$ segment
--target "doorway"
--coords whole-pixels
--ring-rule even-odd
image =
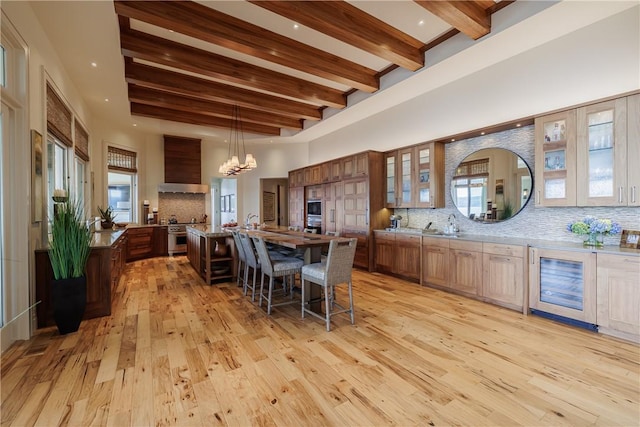
[[[260,198],[261,202],[260,207],[260,217],[263,223],[272,226],[284,226],[289,224],[288,213],[289,184],[287,178],[269,178],[260,180]]]

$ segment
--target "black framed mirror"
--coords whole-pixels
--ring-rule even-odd
[[[499,148],[488,148],[479,150],[464,158],[454,170],[451,182],[451,193],[452,199],[460,214],[470,219],[487,223],[496,223],[513,217],[524,207],[531,197],[533,182],[531,168],[520,156],[510,150]]]

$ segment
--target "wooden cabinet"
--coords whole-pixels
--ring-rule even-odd
[[[85,271],[86,276],[87,296],[86,307],[83,320],[110,315],[112,296],[124,269],[124,260],[127,236],[125,232],[117,232],[119,235],[110,246],[92,247],[90,252]],[[55,325],[51,298],[50,285],[54,277],[47,249],[37,249],[35,253],[35,274],[36,300],[40,302],[36,307],[38,329],[39,328]]]
[[[408,280],[419,282],[420,276],[421,236],[395,232],[377,231],[374,232],[375,246],[375,262],[377,271],[396,275],[404,278]]]
[[[303,187],[304,185],[304,169],[297,169],[299,170],[294,170],[289,172],[289,186],[292,187]]]
[[[598,253],[597,258],[597,322],[600,332],[631,340],[640,343],[640,280],[640,257],[625,255],[604,254]]]
[[[304,228],[305,224],[305,220],[304,216],[305,212],[304,187],[291,187],[289,191],[289,226],[295,226],[300,227],[300,229]]]
[[[369,188],[368,186],[369,180],[365,177],[347,180],[343,182],[344,227],[354,230],[367,230],[369,223]]]
[[[526,253],[526,248],[522,246],[488,243],[484,243],[482,263],[483,267],[481,296],[501,305],[511,308],[526,311],[526,305],[524,300],[525,280],[525,273],[524,269]]]
[[[305,187],[306,189],[306,194],[307,200],[311,199],[322,200],[324,195],[324,189],[323,185],[314,185]]]
[[[127,262],[147,258],[152,256],[153,252],[152,239],[153,241],[153,228],[149,227],[141,227],[139,228],[131,228],[126,231],[128,235],[127,256]]]
[[[393,151],[385,154],[386,180],[386,205],[390,208],[427,208],[444,207],[444,145],[435,142]]]
[[[306,186],[311,185],[318,184],[322,182],[322,170],[321,165],[314,165],[304,169],[304,185]]]
[[[539,248],[532,247],[530,251],[529,258],[530,265],[529,276],[529,306],[532,310],[576,320],[582,322],[595,328],[596,318],[596,254],[591,252],[573,251]]]
[[[626,190],[627,186],[627,98],[621,98],[614,100],[577,108],[577,136],[578,140],[577,161],[577,206],[627,206]],[[633,167],[638,168],[637,161],[635,158]]]
[[[352,156],[349,156],[342,159],[342,178],[349,178],[361,176],[365,176],[369,174],[369,159],[368,152],[362,152],[364,153],[359,153]]]
[[[210,284],[219,281],[229,281],[237,274],[235,257],[236,251],[233,238],[229,236],[213,236],[201,233],[197,230],[191,229],[187,229],[187,258],[194,269],[205,281],[205,283]],[[225,249],[224,253],[216,253],[216,244],[223,245]]]
[[[581,107],[576,109],[536,118],[535,122],[536,146],[536,166],[535,175],[537,186],[535,197],[535,206],[640,206],[640,173],[637,166],[637,160],[640,156],[640,94]]]
[[[425,284],[432,284],[445,287],[449,287],[449,239],[433,237],[422,237],[422,282]]]
[[[461,241],[453,239],[449,243],[449,287],[456,290],[467,294],[476,295],[480,293],[482,288],[482,269],[483,265],[482,242]]]
[[[357,238],[357,244],[354,262],[354,266],[357,267],[368,270],[372,264],[369,242],[369,231],[344,229],[340,236],[348,238]]]
[[[575,110],[563,112],[536,118],[535,123],[535,180],[537,188],[535,196],[535,206],[575,206],[576,202],[576,114]]]
[[[344,207],[343,194],[343,182],[333,182],[324,185],[323,214],[323,221],[322,230],[325,232],[340,232],[343,228]]]
[[[168,227],[162,226],[153,227],[153,236],[152,240],[153,250],[153,256],[168,256]]]
[[[392,274],[396,272],[394,270],[395,246],[395,232],[374,231],[375,253],[375,261],[376,271],[383,273],[388,273]]]

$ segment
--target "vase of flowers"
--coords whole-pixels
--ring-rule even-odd
[[[609,219],[601,219],[589,216],[588,216],[583,219],[570,222],[567,226],[567,231],[584,237],[583,244],[585,246],[600,247],[604,246],[604,236],[613,235],[617,234],[621,232],[621,226],[617,223]]]

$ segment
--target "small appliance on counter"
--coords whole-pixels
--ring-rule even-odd
[[[177,224],[178,222],[177,218],[175,214],[171,215],[168,221],[169,224]]]
[[[402,220],[402,216],[398,215],[391,215],[390,218],[390,227],[394,229],[396,229],[400,228],[400,221]]]

